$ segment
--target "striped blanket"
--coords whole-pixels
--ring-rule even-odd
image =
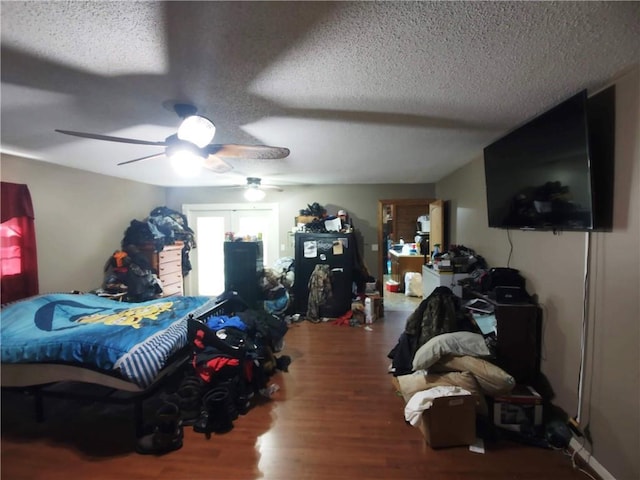
[[[168,358],[187,343],[187,319],[190,313],[198,316],[215,307],[216,299],[204,296],[188,297],[169,297],[138,303],[118,302],[91,294],[48,294],[33,297],[5,306],[0,312],[1,363],[58,363],[78,365],[101,370],[115,370],[125,378],[143,388],[149,385],[164,366]]]

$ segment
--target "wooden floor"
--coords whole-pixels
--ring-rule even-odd
[[[207,438],[186,428],[183,448],[160,457],[135,454],[131,426],[131,413],[128,408],[87,405],[52,399],[46,401],[47,422],[40,424],[34,422],[31,399],[17,392],[3,392],[1,448],[1,478],[7,480],[30,479],[164,479],[168,480],[205,479],[270,479],[281,480],[324,479],[488,479],[584,479],[588,477],[572,468],[571,459],[562,452],[527,446],[502,440],[486,441],[484,454],[471,453],[467,447],[434,450],[424,443],[422,433],[404,423],[402,399],[396,396],[387,370],[390,360],[385,356],[394,345],[415,302],[405,303],[388,301],[385,318],[367,328],[303,322],[291,325],[282,353],[292,357],[289,372],[279,373],[271,380],[280,387],[272,399],[255,405],[249,412],[235,421],[233,431]]]

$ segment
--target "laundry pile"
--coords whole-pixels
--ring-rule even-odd
[[[292,289],[295,277],[294,268],[294,258],[290,257],[281,257],[275,261],[271,268],[265,267],[262,272],[259,280],[259,284],[262,294],[264,300],[263,307],[268,313],[281,316],[285,314],[289,309],[291,303]]]
[[[390,371],[395,378],[394,382],[403,396],[409,408],[405,412],[407,421],[415,416],[415,412],[410,412],[412,405],[420,402],[411,400],[414,395],[422,396],[430,389],[443,386],[462,388],[474,396],[477,414],[485,416],[489,414],[485,397],[492,397],[507,394],[516,386],[514,377],[491,362],[495,358],[494,343],[490,337],[485,338],[479,330],[471,321],[468,313],[461,308],[460,301],[447,286],[436,287],[433,293],[423,300],[407,319],[405,329],[400,336],[397,343],[387,356],[392,360]]]
[[[269,398],[278,385],[268,383],[277,371],[287,372],[291,358],[285,355],[276,356],[282,347],[288,326],[283,320],[262,310],[247,309],[228,315],[215,315],[202,319],[188,318],[188,339],[192,352],[190,364],[176,391],[167,395],[162,406],[158,409],[155,420],[138,440],[136,450],[143,454],[162,454],[181,448],[185,426],[192,426],[195,432],[205,434],[208,439],[212,433],[223,434],[233,429],[233,423],[239,416],[248,413],[256,395]]]
[[[182,254],[182,272],[185,277],[192,269],[189,257],[190,251],[196,247],[195,236],[193,231],[189,226],[185,215],[169,208],[162,206],[153,209],[145,220],[131,220],[130,225],[126,230],[121,243],[122,250],[130,254],[136,251],[136,247],[153,243],[156,251],[160,251],[167,245],[172,245],[181,241],[183,245]]]
[[[155,207],[144,221],[133,219],[125,231],[121,243],[121,250],[115,251],[107,260],[103,269],[104,274],[102,287],[93,293],[101,295],[120,298],[128,302],[142,302],[156,298],[163,293],[163,287],[157,275],[158,273],[151,264],[148,252],[161,252],[165,246],[178,244],[182,245],[181,254],[182,277],[186,276],[192,269],[189,257],[191,249],[196,248],[194,232],[189,228],[186,217],[181,213],[165,207]]]

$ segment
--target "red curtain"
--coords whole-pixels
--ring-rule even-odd
[[[0,183],[0,211],[1,215],[0,232],[0,250],[1,304],[38,294],[38,280],[37,257],[33,207],[29,190],[26,185],[4,182]]]

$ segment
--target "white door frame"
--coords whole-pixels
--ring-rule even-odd
[[[274,237],[269,239],[269,243],[271,246],[269,258],[273,257],[272,262],[278,258],[280,241],[279,236],[279,205],[276,203],[222,203],[208,204],[205,203],[201,204],[182,204],[182,213],[186,216],[189,226],[194,225],[195,232],[195,217],[199,212],[210,211],[229,212],[234,211],[271,210],[273,218],[273,229]],[[185,278],[184,285],[185,291],[185,295],[194,295],[196,290],[196,276],[191,272]],[[192,257],[191,259],[193,268],[197,274],[197,251],[198,240],[196,237],[196,248],[191,251]]]

